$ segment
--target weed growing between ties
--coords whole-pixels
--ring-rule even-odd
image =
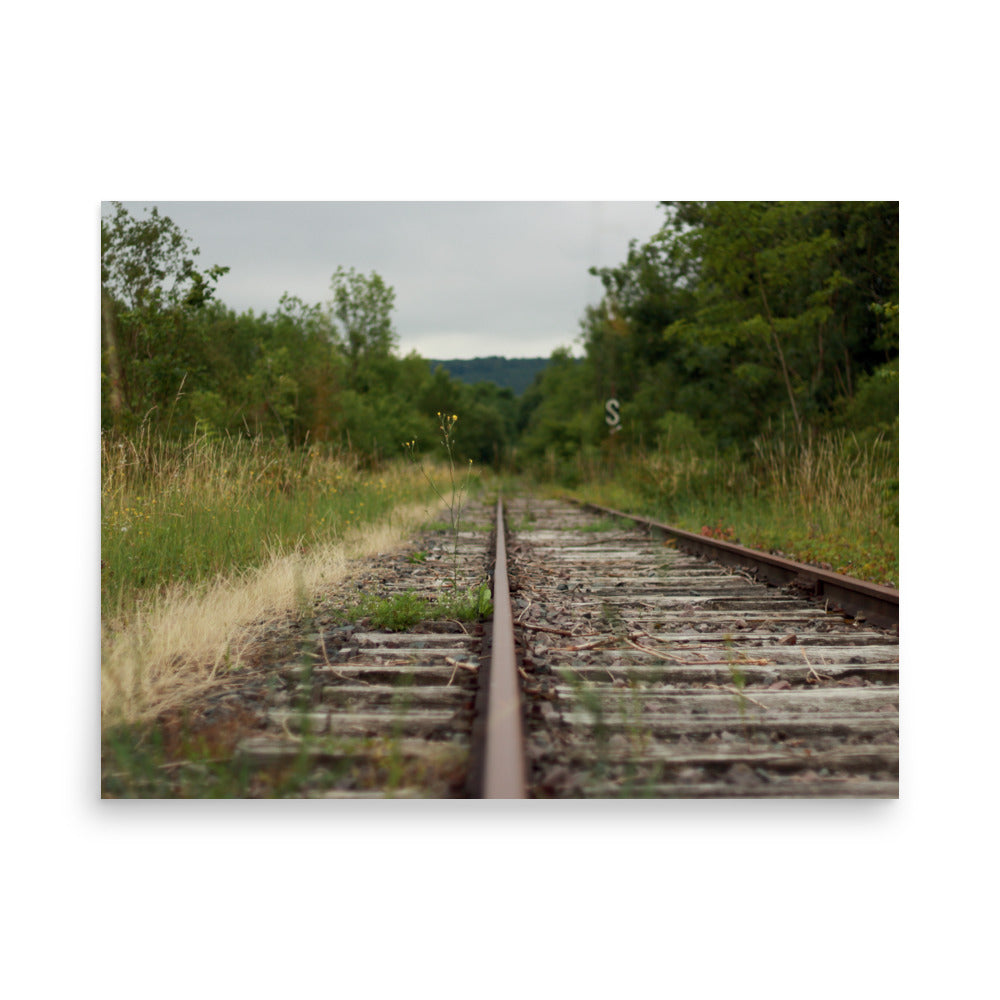
[[[463,512],[472,478],[473,463],[470,458],[463,477],[457,476],[453,431],[458,418],[458,414],[437,413],[442,446],[446,452],[449,484],[447,496],[442,492],[415,455],[416,439],[402,444],[410,460],[418,469],[448,513],[446,529],[450,533],[452,561],[451,593],[437,598],[436,617],[457,618],[461,620],[472,620],[492,614],[492,603],[489,598],[489,588],[487,582],[475,583],[463,590],[460,586],[458,564],[458,548]]]
[[[610,766],[609,751],[610,729],[605,717],[605,708],[599,692],[594,685],[588,683],[570,669],[563,669],[558,672],[564,683],[571,687],[576,704],[590,716],[595,749],[594,758],[589,764],[589,773],[592,780],[600,782],[606,778]]]
[[[441,442],[445,449],[447,456],[449,475],[450,495],[446,498],[416,458],[414,451],[416,440],[405,442],[403,446],[410,459],[418,468],[438,498],[446,507],[449,518],[448,526],[452,536],[452,587],[457,590],[458,586],[458,540],[463,509],[471,476],[472,460],[469,460],[465,477],[459,482],[456,478],[454,446],[452,433],[458,418],[457,414],[444,414],[439,411],[437,415],[442,436]]]
[[[233,759],[233,750],[237,736],[246,720],[234,718],[230,723],[196,731],[184,714],[172,711],[155,723],[119,724],[108,727],[102,735],[102,798],[218,798],[247,797],[251,790],[250,773],[245,763]]]
[[[102,737],[102,798],[284,798],[320,794],[345,782],[357,786],[364,778],[356,773],[356,743],[311,735],[306,719],[294,738],[299,749],[281,761],[254,764],[236,752],[236,739],[245,732],[245,722],[237,719],[222,725],[200,728],[175,713],[153,723],[121,724],[107,728]]]
[[[367,595],[354,605],[340,612],[344,621],[358,621],[366,618],[373,627],[393,631],[406,631],[423,622],[439,620],[452,620],[468,622],[482,620],[492,615],[493,607],[488,583],[482,582],[477,589],[447,593],[433,598],[422,596],[412,589],[386,598]]]

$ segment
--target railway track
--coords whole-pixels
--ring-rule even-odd
[[[877,628],[816,603],[682,551],[673,537],[656,537],[648,522],[627,522],[557,501],[515,500],[508,505],[512,559],[517,568],[514,613],[525,683],[530,795],[537,797],[815,797],[898,796],[898,637],[894,631]]]
[[[261,730],[239,743],[238,754],[249,767],[264,771],[300,769],[304,794],[320,797],[896,797],[898,793],[898,626],[887,627],[893,609],[865,594],[865,610],[847,614],[841,590],[836,604],[804,596],[801,566],[782,589],[759,582],[760,564],[733,570],[681,549],[689,541],[660,525],[562,501],[518,498],[493,507],[470,506],[456,549],[446,531],[424,536],[410,550],[373,566],[357,587],[387,602],[401,595],[433,597],[447,591],[449,580],[493,579],[493,622],[425,621],[406,632],[373,626],[367,618],[348,624],[322,623],[296,657],[276,669]],[[849,588],[840,578],[823,586]]]
[[[242,740],[236,749],[241,762],[265,778],[280,780],[295,772],[302,795],[327,798],[459,797],[474,793],[472,743],[480,701],[478,677],[484,645],[482,624],[445,617],[420,619],[419,601],[433,601],[450,591],[455,580],[470,585],[488,578],[493,509],[472,502],[466,510],[457,540],[445,529],[423,532],[408,549],[371,561],[348,595],[340,595],[338,605],[367,600],[391,621],[377,624],[378,615],[370,612],[348,624],[323,616],[287,662],[272,666],[273,689],[269,693],[260,731]],[[405,612],[419,619],[408,624]]]

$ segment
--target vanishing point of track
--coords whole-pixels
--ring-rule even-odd
[[[261,731],[241,742],[239,753],[254,768],[299,766],[314,770],[313,794],[326,797],[655,798],[898,797],[898,592],[608,510],[565,501],[518,498],[470,507],[456,547],[447,532],[425,537],[392,567],[382,561],[358,587],[381,594],[438,588],[457,558],[460,578],[492,577],[494,617],[487,623],[434,622],[407,633],[321,623],[306,654],[279,668]]]

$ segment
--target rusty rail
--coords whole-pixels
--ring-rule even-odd
[[[484,798],[527,798],[527,770],[524,736],[524,712],[515,650],[514,623],[509,590],[503,503],[500,498],[496,508],[496,546],[493,579],[493,621],[481,763],[479,795]],[[573,500],[578,506],[599,514],[623,519],[643,527],[654,536],[673,538],[679,548],[726,564],[748,569],[758,578],[776,585],[795,585],[831,602],[844,612],[882,626],[898,625],[898,590],[869,583],[812,566],[699,535],[645,518],[589,503]]]
[[[654,535],[671,537],[682,550],[706,557],[720,563],[750,570],[760,579],[775,585],[793,585],[828,601],[855,617],[863,615],[866,620],[883,627],[899,626],[899,593],[897,589],[865,582],[848,576],[747,548],[737,544],[714,539],[635,515],[566,497],[571,502],[596,513],[629,520],[644,527]]]
[[[497,501],[496,522],[496,558],[494,570],[492,651],[490,660],[482,794],[486,798],[526,798],[526,777],[521,696],[515,653],[513,618],[508,582],[503,504],[501,498]]]

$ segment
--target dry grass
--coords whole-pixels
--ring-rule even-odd
[[[340,540],[316,546],[308,551],[275,555],[260,568],[201,584],[174,584],[144,602],[114,631],[102,625],[102,725],[150,719],[207,691],[241,663],[245,654],[265,625],[282,620],[302,607],[304,601],[343,582],[350,575],[351,561],[396,548],[427,516],[426,504],[398,505],[388,519],[350,529]]]
[[[822,437],[812,438],[798,446],[782,437],[760,438],[754,442],[757,476],[768,494],[798,508],[804,517],[828,516],[835,517],[848,510],[854,520],[872,519],[878,521],[884,518],[886,505],[898,487],[898,458],[892,444],[881,435],[861,443],[854,434],[837,433]]]

